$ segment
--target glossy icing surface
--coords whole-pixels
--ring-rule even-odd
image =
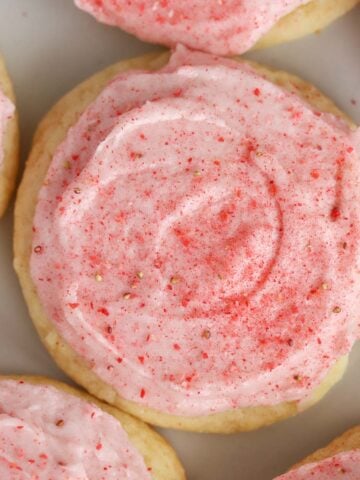
[[[122,479],[135,480],[150,480],[150,475],[142,457],[130,442],[125,432],[117,420],[94,405],[74,396],[47,385],[35,385],[12,380],[0,380],[0,478],[11,480],[116,480]]]
[[[197,0],[189,2],[188,0],[137,0],[129,2],[124,0],[75,0],[76,5],[95,16],[98,20],[112,25],[116,25],[144,40],[171,46],[181,43],[189,47],[221,55],[239,54],[248,50],[283,17],[300,6],[309,2],[308,0]]]
[[[340,357],[347,354],[358,336],[359,286],[359,137],[335,117],[317,112],[295,95],[285,91],[259,76],[248,66],[179,48],[162,72],[128,72],[115,78],[86,110],[58,148],[40,192],[35,216],[31,273],[46,314],[65,341],[86,361],[89,367],[126,398],[161,411],[182,415],[202,415],[240,407],[274,404],[306,398]]]

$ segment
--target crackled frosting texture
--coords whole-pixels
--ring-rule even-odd
[[[358,480],[360,477],[360,450],[354,450],[341,453],[316,463],[310,463],[276,478],[275,480],[307,480],[311,479],[320,480]]]
[[[333,116],[315,111],[294,94],[288,93],[258,75],[248,66],[179,48],[163,70],[156,72],[127,72],[116,77],[87,109],[57,149],[38,198],[33,227],[31,274],[46,315],[59,333],[96,374],[128,399],[164,412],[185,415],[203,415],[235,408],[306,399],[340,357],[348,353],[358,335],[359,289],[359,157],[356,151],[359,136]]]
[[[150,480],[150,475],[139,452],[133,447],[119,422],[96,406],[51,386],[30,384],[13,380],[0,380],[0,478],[15,480],[116,480],[122,479],[135,480]]]
[[[154,42],[171,46],[181,43],[189,47],[221,55],[239,54],[248,50],[283,17],[311,0],[197,0],[189,2],[188,0],[135,0],[130,2],[125,0],[75,0],[76,5],[94,16],[99,20],[110,25],[116,25],[146,41]]]
[[[1,171],[4,161],[4,140],[7,126],[9,121],[12,117],[14,113],[15,108],[11,101],[7,98],[0,88],[0,169]]]

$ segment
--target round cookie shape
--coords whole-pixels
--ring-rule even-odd
[[[237,65],[206,64],[207,56],[189,66],[194,56],[182,50],[171,59],[169,70],[150,74],[136,73],[114,80],[74,127],[56,153],[39,196],[34,226],[31,272],[43,305],[62,335],[88,362],[94,360],[94,370],[128,399],[173,415],[206,415],[238,407],[272,404],[305,398],[339,357],[347,353],[352,343],[347,331],[356,314],[356,261],[359,220],[357,212],[357,157],[349,132],[316,115],[292,95],[286,94],[248,69]]]
[[[346,477],[346,480],[355,480],[359,478],[360,474],[360,431],[359,427],[355,427],[347,432],[337,439],[333,441],[330,445],[316,452],[297,466],[292,469],[287,473],[276,478],[276,480],[303,480],[311,478],[315,478],[318,480],[342,480]]]
[[[67,386],[57,382],[29,377],[20,378],[0,377],[0,384],[0,468],[1,478],[23,479],[28,478],[43,480],[50,478],[80,480],[106,480],[124,478],[131,480],[160,479],[183,479],[182,470],[172,450],[161,438],[142,423]],[[154,442],[150,450],[145,442]],[[158,451],[154,454],[155,447]]]
[[[179,42],[191,48],[222,55],[240,54],[256,46],[267,46],[296,38],[322,28],[355,5],[358,0],[265,0],[198,0],[190,2],[183,0],[139,0],[128,2],[121,0],[75,0],[75,4],[95,17],[102,22],[120,27],[146,41],[163,44],[173,47]]]
[[[14,188],[18,163],[18,128],[15,110],[13,89],[3,61],[0,55],[0,218],[5,211],[9,200]]]
[[[305,85],[295,78],[179,48],[166,67],[156,73],[140,72],[121,73],[105,88],[99,88],[68,127],[53,141],[53,149],[42,164],[42,178],[47,177],[39,195],[34,218],[32,246],[18,243],[21,234],[16,230],[16,265],[33,317],[43,339],[63,368],[92,392],[154,423],[192,429],[223,431],[254,428],[292,414],[317,400],[342,374],[345,358],[358,334],[352,301],[356,286],[357,175],[357,136],[343,121],[316,108],[262,77],[262,73],[300,92]],[[32,279],[41,302],[28,290],[30,254]],[[161,65],[167,57],[149,58],[150,67]],[[17,218],[21,222],[24,197],[20,191]],[[36,145],[45,130],[41,127],[35,142],[34,160],[40,158]],[[76,352],[76,361],[67,361],[65,351]],[[315,98],[315,91],[308,87],[308,98]],[[110,387],[97,383],[98,376]]]

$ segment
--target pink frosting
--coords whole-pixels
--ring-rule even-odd
[[[0,171],[2,167],[4,160],[4,138],[8,122],[12,117],[14,113],[15,109],[14,105],[12,103],[4,94],[0,88]]]
[[[171,46],[181,43],[192,48],[211,52],[220,55],[239,54],[248,50],[283,17],[311,0],[192,0],[136,0],[131,2],[124,0],[75,0],[76,5],[94,16],[99,20],[105,23],[118,26],[144,40]]]
[[[360,477],[360,450],[354,450],[352,451],[344,452],[316,463],[311,463],[289,472],[281,476],[276,478],[276,480],[307,480],[311,479],[318,480],[358,480]]]
[[[34,385],[11,380],[0,380],[0,478],[15,480],[115,480],[123,479],[132,480],[150,480],[151,477],[142,457],[130,442],[125,432],[117,420],[94,405],[79,398],[63,392],[51,386],[43,385]]]
[[[56,152],[39,195],[33,227],[32,276],[45,311],[59,333],[101,378],[128,399],[171,414],[198,415],[240,407],[263,405],[306,399],[340,357],[348,353],[357,337],[360,306],[359,285],[359,161],[354,135],[339,119],[313,110],[298,97],[265,80],[247,66],[180,48],[172,57],[168,66],[160,72],[130,72],[117,76],[80,117]]]

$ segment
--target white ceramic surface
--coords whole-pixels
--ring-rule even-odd
[[[89,75],[116,61],[153,50],[153,46],[147,45],[116,29],[97,24],[94,20],[74,7],[72,0],[0,0],[0,49],[6,58],[15,85],[21,122],[23,161],[26,156],[35,127],[42,116],[59,97]],[[229,436],[200,435],[168,431],[163,432],[173,443],[185,465],[190,480],[269,480],[312,451],[353,425],[360,424],[360,344],[351,355],[350,366],[343,380],[320,404],[298,417],[256,432]],[[338,103],[341,107],[360,124],[360,7],[323,32],[290,44],[249,55],[255,59],[300,75],[318,86]],[[0,369],[1,373],[27,373],[48,375],[61,379],[67,379],[56,367],[40,343],[30,321],[12,266],[12,223],[13,207],[0,223]]]

